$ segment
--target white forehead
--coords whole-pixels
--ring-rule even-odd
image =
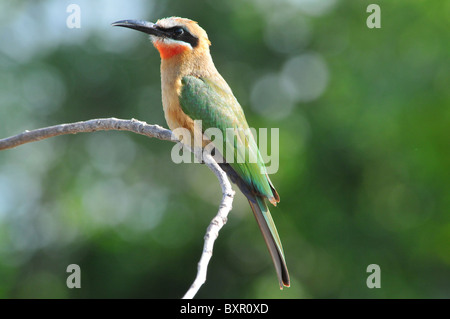
[[[182,21],[186,19],[184,19],[179,17],[171,17],[169,18],[161,19],[156,22],[156,24],[164,28],[171,28],[177,26],[184,25],[186,24]]]

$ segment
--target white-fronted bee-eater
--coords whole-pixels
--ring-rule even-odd
[[[172,131],[181,128],[186,129],[195,136],[194,120],[202,120],[202,131],[211,128],[216,128],[222,131],[224,138],[220,141],[221,145],[217,145],[217,149],[224,150],[231,145],[235,151],[222,153],[224,161],[220,165],[247,198],[258,223],[272,258],[280,284],[280,288],[291,285],[281,242],[267,205],[266,200],[275,205],[279,202],[280,198],[269,177],[259,150],[252,134],[244,134],[238,133],[231,141],[226,138],[226,129],[234,129],[239,132],[248,131],[249,127],[242,109],[227,83],[218,72],[213,62],[209,48],[211,44],[205,31],[194,21],[176,16],[159,20],[155,23],[138,20],[125,20],[117,21],[112,25],[129,28],[149,34],[153,44],[159,52],[161,59],[161,70],[162,102],[166,121]],[[255,160],[251,160],[239,153],[243,150],[250,153]],[[191,144],[191,140],[185,139],[182,143]],[[245,160],[236,160],[239,156]]]

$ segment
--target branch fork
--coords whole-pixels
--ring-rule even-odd
[[[134,119],[128,120],[118,119],[113,118],[104,118],[65,124],[62,124],[24,132],[4,139],[0,139],[0,150],[10,149],[24,144],[39,141],[48,138],[61,135],[83,133],[112,130],[127,131],[153,138],[179,143],[177,139],[170,130],[164,128],[158,125],[150,125],[145,122]],[[211,155],[206,152],[195,151],[194,153],[201,162],[201,160],[211,169],[218,179],[222,192],[222,199],[217,214],[210,223],[204,237],[204,244],[200,260],[197,269],[197,275],[193,283],[183,297],[183,299],[190,299],[194,298],[200,288],[206,281],[207,268],[212,255],[214,243],[218,236],[220,229],[226,224],[228,215],[232,208],[232,204],[235,192],[232,190],[231,185],[226,174],[220,167]]]

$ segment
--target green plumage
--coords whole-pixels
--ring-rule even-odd
[[[284,257],[282,245],[276,228],[264,198],[268,198],[277,202],[279,198],[268,177],[264,163],[254,138],[250,131],[243,111],[231,90],[222,78],[199,78],[192,76],[186,76],[181,79],[182,85],[179,99],[181,107],[185,114],[195,120],[202,120],[202,126],[203,132],[209,128],[218,128],[222,133],[222,155],[228,164],[220,166],[224,168],[232,167],[227,173],[245,194],[249,202],[272,257],[280,283],[280,287],[289,286],[289,277]],[[233,128],[236,137],[227,135],[227,129]],[[214,138],[213,143],[217,147],[217,142]]]
[[[252,134],[250,132],[245,116],[241,107],[229,88],[209,79],[187,76],[182,78],[182,87],[180,99],[180,104],[184,112],[194,120],[202,120],[202,126],[203,130],[210,128],[217,128],[221,130],[224,138],[222,145],[222,154],[225,159],[248,184],[252,186],[257,193],[269,198],[273,197],[273,193],[266,175],[266,169],[262,158]],[[229,133],[234,132],[236,137],[227,139],[227,128],[231,128],[235,131],[228,130]],[[227,148],[232,151],[233,158],[226,152]]]

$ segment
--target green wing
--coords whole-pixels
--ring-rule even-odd
[[[182,78],[182,87],[180,95],[180,104],[184,112],[194,120],[202,120],[202,127],[203,131],[209,128],[217,128],[223,133],[223,139],[221,147],[223,157],[233,168],[240,177],[258,193],[269,198],[274,197],[268,180],[264,163],[253,136],[250,132],[245,116],[241,107],[228,86],[224,81],[207,78],[199,78],[192,76],[187,76]],[[229,134],[234,132],[235,136],[227,135],[227,129],[233,129],[228,131]],[[216,140],[213,140],[214,145],[218,147]]]
[[[268,208],[263,197],[273,198],[279,202],[279,196],[271,186],[262,158],[252,134],[244,133],[249,128],[242,109],[226,83],[221,79],[201,78],[187,76],[182,79],[182,86],[180,94],[180,104],[183,111],[194,120],[202,120],[202,126],[203,132],[209,128],[217,128],[222,132],[223,140],[221,144],[222,154],[231,167],[254,192],[254,194],[246,195],[255,216],[273,260],[280,284],[280,289],[284,286],[289,286],[290,282],[281,242]],[[234,132],[237,138],[231,138],[225,133],[230,127]],[[213,143],[216,148],[220,142],[214,139]],[[231,149],[231,152],[227,152],[227,148]],[[247,150],[249,157],[245,156]]]

